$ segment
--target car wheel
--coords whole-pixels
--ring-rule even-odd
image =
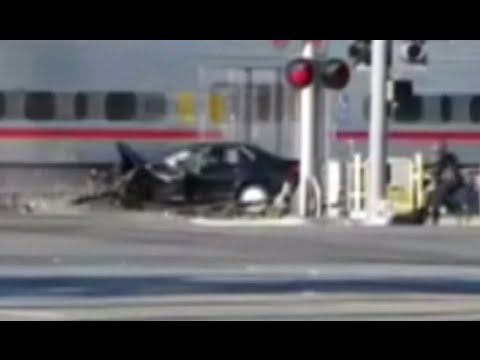
[[[240,205],[246,213],[256,215],[266,212],[268,206],[269,200],[269,196],[268,192],[264,186],[257,184],[250,184],[242,187],[238,193],[237,200],[238,205]]]

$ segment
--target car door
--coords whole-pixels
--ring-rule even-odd
[[[206,199],[213,200],[228,199],[233,197],[235,190],[236,181],[239,175],[239,168],[241,160],[241,155],[237,146],[219,145],[213,145],[205,152],[199,172],[200,184],[197,194]]]

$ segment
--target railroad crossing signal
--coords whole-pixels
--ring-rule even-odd
[[[413,65],[426,65],[428,60],[427,52],[425,48],[426,40],[402,40],[400,47],[400,55],[402,60],[408,64]]]
[[[349,46],[348,51],[348,55],[351,60],[355,66],[362,66],[369,67],[371,64],[372,48],[371,50],[372,40],[354,40],[354,42]]]
[[[294,89],[303,89],[311,85],[317,80],[328,89],[340,90],[346,87],[349,83],[351,74],[348,64],[343,60],[334,58],[323,61],[317,61],[301,58],[296,58],[288,63],[286,70],[286,75],[287,81]]]

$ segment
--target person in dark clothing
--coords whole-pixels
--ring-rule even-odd
[[[464,174],[464,186],[460,190],[456,192],[455,197],[458,203],[462,204],[462,214],[467,216],[471,216],[479,213],[479,194],[477,184],[477,176],[473,171],[469,171]]]
[[[460,169],[460,165],[457,157],[453,152],[449,151],[447,145],[443,143],[436,147],[436,159],[432,173],[432,177],[434,188],[427,198],[427,208],[431,208],[433,224],[437,224],[440,218],[440,209],[442,205],[446,206],[448,210],[454,212],[461,211],[461,206],[455,198],[455,193],[461,189],[464,184]]]

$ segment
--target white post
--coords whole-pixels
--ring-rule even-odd
[[[387,129],[386,118],[386,91],[387,69],[387,40],[373,40],[372,55],[371,82],[371,112],[369,146],[369,156],[370,174],[368,188],[368,209],[369,219],[374,220],[379,210],[379,206],[381,202],[385,197],[385,192],[386,142]]]
[[[197,75],[199,83],[200,95],[198,101],[200,100],[200,117],[199,121],[197,125],[199,130],[201,134],[201,138],[204,139],[206,135],[207,125],[208,119],[208,97],[207,92],[209,87],[207,83],[208,79],[207,78],[206,70],[203,66],[199,68],[198,67],[198,71]]]
[[[362,185],[362,158],[361,154],[354,154],[353,159],[353,172],[352,170],[353,178],[353,211],[351,211],[354,217],[358,217],[364,210],[362,207],[362,186],[365,182],[364,181]]]
[[[300,168],[299,191],[299,215],[304,218],[308,216],[308,190],[309,180],[315,175],[314,170],[314,160],[315,156],[314,152],[315,146],[315,89],[316,85],[314,81],[311,86],[307,87],[301,91],[300,96]],[[313,41],[305,41],[302,56],[306,59],[315,60],[315,47]]]
[[[237,127],[236,115],[233,111],[232,102],[232,97],[238,96],[238,95],[235,89],[229,88],[231,87],[227,85],[226,94],[228,102],[227,108],[228,120],[226,119],[227,124],[224,130],[225,134],[229,134],[229,140],[236,141],[236,125]],[[227,71],[227,80],[229,84],[237,84],[238,80],[236,76],[235,70],[229,69]]]
[[[335,113],[338,96],[338,92],[331,90],[324,90],[324,120],[323,118],[324,126],[324,144],[323,157],[324,164],[322,172],[322,180],[324,199],[326,206],[326,213],[327,217],[330,217],[332,210],[331,206],[332,204],[332,191],[335,190],[330,188],[331,180],[336,176],[328,171],[331,170],[330,164],[333,159],[332,156],[332,148],[335,138]]]

